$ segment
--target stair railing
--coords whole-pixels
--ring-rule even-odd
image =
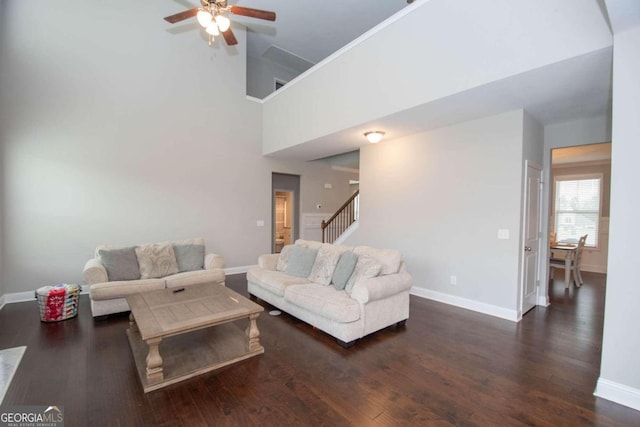
[[[323,220],[321,224],[322,232],[322,243],[332,243],[352,224],[358,219],[359,213],[359,189],[336,211],[336,213],[326,221]]]

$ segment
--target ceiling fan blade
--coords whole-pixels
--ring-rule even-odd
[[[164,18],[167,22],[172,23],[176,23],[192,17],[196,16],[197,12],[198,12],[198,8],[193,8]]]
[[[231,29],[230,27],[227,31],[223,32],[222,31],[222,35],[229,46],[236,45],[238,42],[236,38]]]
[[[276,21],[276,16],[275,12],[268,11],[257,9],[238,6],[230,6],[229,11],[234,14],[239,15],[260,19],[272,21]]]

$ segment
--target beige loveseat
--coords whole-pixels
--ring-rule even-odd
[[[260,255],[257,266],[250,267],[247,274],[249,295],[263,300],[335,337],[341,345],[348,347],[358,339],[376,331],[395,324],[403,325],[409,317],[409,293],[412,281],[398,250],[378,249],[365,246],[350,247],[299,240],[295,244],[286,246],[280,254]]]
[[[90,285],[90,303],[93,317],[104,317],[109,314],[130,311],[125,297],[132,294],[166,288],[178,288],[200,283],[225,284],[224,261],[222,256],[211,253],[205,255],[204,239],[199,238],[181,241],[139,245],[132,247],[120,247],[100,246],[96,248],[95,257],[86,262],[83,272],[83,277],[86,284]]]

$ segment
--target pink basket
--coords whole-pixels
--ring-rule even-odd
[[[47,286],[41,287],[36,291],[39,307],[41,321],[45,322],[49,322],[65,320],[77,316],[78,305],[78,301],[80,290],[79,286],[74,284],[61,284],[63,285]]]

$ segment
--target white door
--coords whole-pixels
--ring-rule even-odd
[[[540,199],[542,170],[539,166],[527,163],[527,167],[525,193],[524,226],[523,271],[520,313],[524,314],[531,309],[537,304],[540,237]]]

